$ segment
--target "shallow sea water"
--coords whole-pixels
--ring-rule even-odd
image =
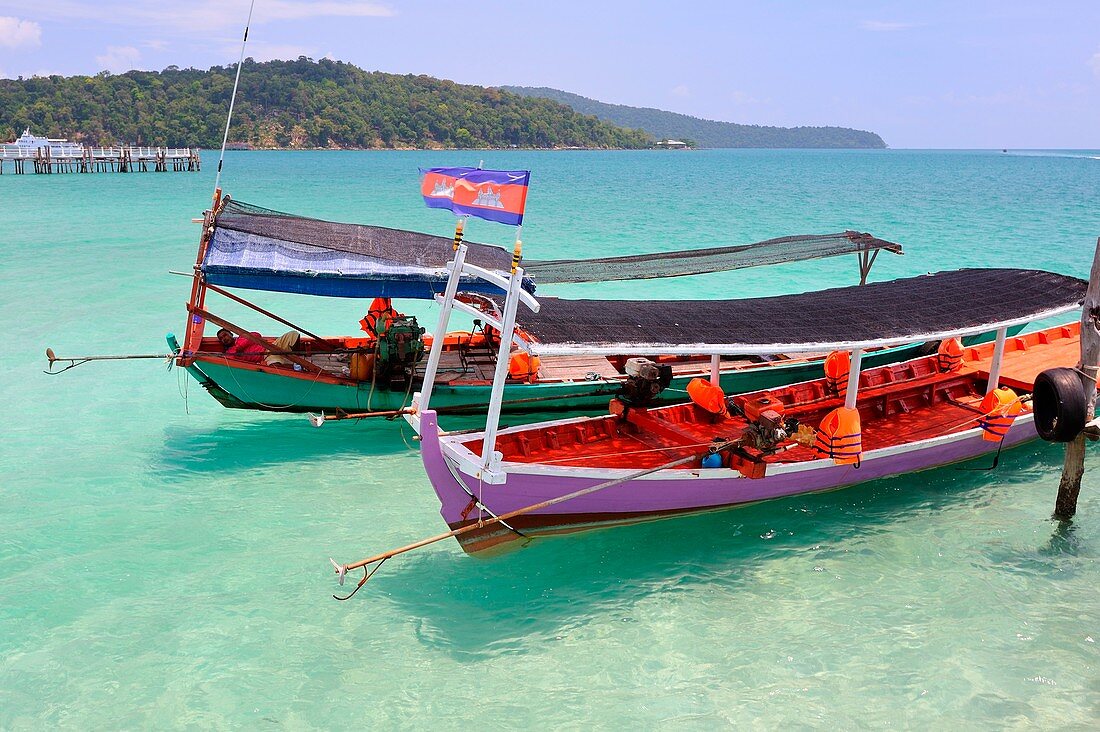
[[[996,471],[941,470],[736,510],[541,541],[502,556],[470,559],[451,541],[391,561],[352,602],[336,603],[328,556],[350,561],[444,529],[407,428],[395,423],[331,424],[317,431],[299,417],[224,410],[181,373],[151,361],[89,364],[58,377],[41,374],[46,345],[61,354],[165,352],[164,332],[182,330],[189,282],[168,272],[192,265],[199,227],[188,223],[209,201],[217,155],[207,152],[202,174],[3,176],[0,312],[5,328],[0,391],[6,410],[0,451],[0,728],[220,728],[665,726],[1093,729],[1100,725],[1100,457],[1092,449],[1078,517],[1068,529],[1050,521],[1061,461],[1061,449],[1038,442],[1007,453]],[[466,164],[533,169],[524,251],[531,258],[594,256],[751,241],[787,234],[860,229],[906,245],[904,257],[881,256],[872,277],[882,279],[962,266],[1026,266],[1086,276],[1099,230],[1100,161],[1098,152],[702,151],[694,152],[230,152],[222,185],[237,198],[280,210],[450,234],[453,221],[418,202],[416,166]],[[550,295],[624,297],[733,297],[852,284],[857,271],[852,257],[679,280],[542,288]],[[256,298],[316,331],[351,332],[364,304],[258,293]],[[510,229],[474,221],[468,238],[510,245]],[[218,307],[228,317],[270,329],[232,307]]]

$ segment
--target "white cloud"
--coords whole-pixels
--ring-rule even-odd
[[[1096,76],[1100,77],[1100,50],[1090,58],[1089,64],[1093,71]]]
[[[863,30],[875,32],[891,32],[910,29],[918,26],[914,23],[888,21],[872,20],[865,20],[860,22],[859,27]]]
[[[671,89],[671,94],[678,97],[686,97],[690,96],[690,89],[685,85],[681,84]]]
[[[335,2],[330,0],[317,2],[295,2],[288,0],[268,0],[258,4],[254,18],[258,21],[271,20],[295,20],[329,16],[334,17],[386,17],[394,15],[394,11],[387,7],[378,3],[355,0],[344,2]],[[221,2],[208,3],[217,8],[222,6]]]
[[[41,28],[38,23],[31,21],[9,16],[0,16],[0,47],[15,48],[25,47],[30,48],[41,46]]]
[[[134,69],[142,55],[137,48],[130,46],[108,46],[106,54],[95,56],[100,68],[116,73],[120,73]]]
[[[152,39],[141,42],[142,47],[157,51],[162,51],[168,48],[169,45],[167,41],[156,39]]]
[[[178,35],[197,30],[205,31],[242,28],[248,13],[250,0],[193,0],[189,2],[167,4],[160,0],[104,0],[97,2],[82,0],[52,0],[35,10],[41,17],[59,21],[87,20],[102,24],[155,28],[165,35]],[[390,17],[396,12],[384,4],[362,0],[258,0],[252,20],[253,25],[276,21],[299,20],[329,17]],[[24,7],[26,0],[0,0],[0,9]]]

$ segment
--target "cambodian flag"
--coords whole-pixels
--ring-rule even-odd
[[[421,191],[427,207],[447,209],[460,216],[473,216],[518,227],[522,223],[528,186],[530,171],[502,171],[465,167],[420,169],[422,180]]]

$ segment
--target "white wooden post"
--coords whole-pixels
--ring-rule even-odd
[[[445,337],[453,304],[462,274],[462,270],[467,252],[466,244],[461,244],[452,263],[452,270],[445,291],[438,320],[433,333],[433,342],[426,367],[417,408],[418,412],[423,413],[428,407],[444,344]]]
[[[715,386],[720,386],[720,355],[715,354],[711,356],[710,367],[710,383]]]
[[[848,379],[845,403],[845,408],[852,409],[856,407],[858,388],[863,350],[858,348],[851,351],[850,364],[850,371]]]
[[[517,268],[510,279],[503,314],[500,346],[498,354],[483,440],[482,468],[491,473],[495,471],[496,463],[494,454],[505,385],[508,377],[510,352],[523,279],[523,268]]]
[[[996,340],[987,385],[987,394],[991,393],[998,388],[1001,368],[1002,364],[1007,334],[1007,328],[999,328],[996,332]]]

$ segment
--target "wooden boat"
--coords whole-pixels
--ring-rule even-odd
[[[626,349],[718,356],[748,352],[834,350],[851,355],[847,382],[822,378],[714,401],[714,382],[696,381],[692,402],[662,407],[616,398],[605,416],[559,420],[499,430],[500,381],[495,382],[485,432],[448,434],[439,428],[430,380],[413,402],[418,413],[406,417],[421,435],[423,463],[441,503],[441,514],[465,550],[475,552],[517,539],[710,511],[779,497],[826,490],[992,455],[1036,436],[1028,401],[1037,374],[1053,366],[1073,365],[1078,355],[1078,329],[1070,325],[1010,339],[1009,327],[1076,309],[1085,293],[1084,281],[1047,272],[978,268],[799,295],[713,303],[641,303],[540,300],[538,314],[524,323],[536,339],[533,354],[604,353]],[[863,368],[864,350],[909,341],[952,340],[990,330],[997,331],[995,344],[922,356],[902,363]],[[698,340],[687,340],[651,319],[656,311],[695,315]],[[562,313],[588,318],[602,312],[597,328],[588,327],[585,341]],[[752,321],[750,314],[800,312],[801,320]],[[505,336],[519,302],[510,300],[505,306]]]
[[[234,291],[254,289],[333,297],[384,298],[409,298],[431,298],[444,289],[454,246],[451,239],[376,227],[328,222],[280,213],[225,197],[205,216],[183,344],[170,334],[167,342],[181,365],[222,405],[232,408],[345,415],[391,415],[409,404],[412,392],[422,387],[427,365],[417,356],[431,347],[434,336],[419,336],[415,318],[405,322],[405,333],[419,341],[399,363],[378,364],[379,337],[372,328],[353,336],[321,337],[249,302]],[[860,281],[864,282],[880,250],[900,254],[901,246],[863,234],[848,232],[834,235],[786,237],[744,246],[707,248],[654,255],[534,262],[524,280],[525,291],[534,290],[530,272],[541,282],[580,282],[601,279],[675,276],[853,253],[858,257]],[[435,410],[440,413],[482,413],[488,404],[498,355],[494,338],[502,323],[497,303],[483,294],[504,294],[500,287],[477,276],[476,272],[508,272],[512,254],[503,248],[467,243],[468,264],[476,267],[458,283],[475,323],[474,330],[444,333],[435,379]],[[508,412],[601,409],[626,384],[625,362],[638,351],[616,354],[543,355],[536,367],[507,374],[502,408]],[[718,379],[728,394],[769,388],[816,377],[824,354],[782,354],[728,356],[717,361]],[[302,334],[291,352],[279,348],[274,334],[256,337],[266,357],[246,360],[226,354],[220,342],[205,331],[207,323],[230,330],[239,338],[251,338],[249,329],[213,314],[205,303],[207,294],[216,293]],[[691,379],[710,375],[713,366],[708,356],[644,354],[671,367],[673,377],[661,401],[680,399]],[[924,344],[906,344],[866,354],[868,366],[895,362],[916,356]],[[523,337],[522,323],[509,359],[517,357]],[[974,343],[993,338],[989,333],[973,336]]]

